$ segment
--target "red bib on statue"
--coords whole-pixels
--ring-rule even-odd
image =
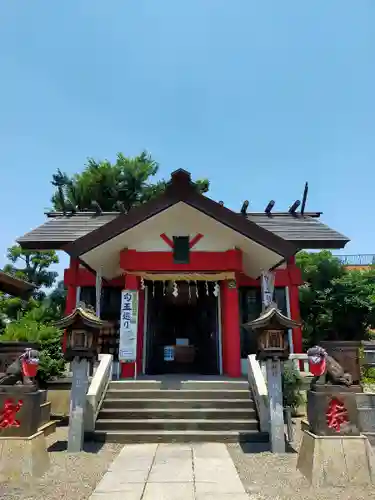
[[[309,369],[311,373],[315,376],[319,376],[323,375],[326,369],[326,360],[324,359],[323,358],[320,362],[316,363],[309,361]]]
[[[21,363],[22,367],[23,375],[27,377],[34,377],[37,375],[39,364],[34,362],[32,363],[22,360]]]

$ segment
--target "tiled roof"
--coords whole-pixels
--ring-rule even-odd
[[[35,289],[35,285],[34,285],[23,280],[10,275],[0,270],[0,291],[14,296],[21,297],[25,297],[29,294]]]
[[[293,215],[287,212],[268,215],[264,213],[248,213],[247,218],[261,227],[288,241],[292,242],[300,248],[343,248],[350,239],[319,221],[319,213],[310,213]],[[60,213],[47,213],[48,221],[16,240],[25,248],[36,248],[36,244],[41,249],[45,248],[58,249],[69,243],[74,241],[111,221],[121,214],[117,212],[103,212],[100,216],[92,212],[80,212],[73,215],[64,215]]]
[[[283,238],[294,243],[301,248],[342,248],[350,239],[334,230],[320,221],[315,213],[312,215],[306,214],[302,216],[298,214],[294,216],[288,213],[284,213],[269,215],[261,213],[247,215],[248,219]]]
[[[26,248],[30,247],[35,249],[35,244],[40,241],[40,248],[49,248],[58,249],[62,247],[66,244],[72,242],[98,228],[117,217],[120,214],[117,212],[105,213],[98,215],[92,212],[80,212],[73,215],[64,215],[61,213],[47,214],[48,220],[43,224],[34,229],[18,239],[18,243]]]

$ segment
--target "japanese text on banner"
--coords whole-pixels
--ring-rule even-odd
[[[119,357],[119,361],[136,361],[137,339],[138,313],[138,292],[136,291],[123,290],[122,293],[120,322],[120,334]]]

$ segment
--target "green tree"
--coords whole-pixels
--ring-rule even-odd
[[[44,251],[38,251],[22,249],[20,245],[14,245],[7,250],[7,258],[11,262],[4,267],[4,271],[17,277],[34,284],[37,288],[37,293],[39,292],[41,287],[50,288],[54,283],[58,275],[58,273],[49,270],[50,266],[59,262],[56,252],[52,250]]]
[[[50,270],[50,266],[59,262],[56,252],[52,251],[35,251],[22,249],[19,245],[14,245],[8,249],[7,254],[10,263],[5,265],[3,270],[8,273],[14,276],[34,284],[36,288],[32,296],[29,300],[24,300],[18,297],[12,297],[0,292],[0,316],[2,319],[0,326],[3,330],[8,320],[16,319],[26,312],[31,310],[36,307],[45,299],[46,293],[41,288],[51,288],[56,280],[58,273]]]
[[[333,256],[329,250],[315,253],[301,252],[297,255],[296,262],[300,266],[305,284],[300,287],[300,304],[305,348],[317,343],[321,340],[359,340],[367,338],[369,334],[369,327],[375,323],[374,313],[375,309],[375,271],[371,268],[367,271],[348,271],[337,257]]]
[[[332,322],[332,326],[329,332],[331,338],[345,340],[361,340],[369,338],[370,334],[369,330],[375,323],[375,271],[372,269],[360,271],[354,270],[345,272],[340,278],[332,280],[332,287],[327,298],[327,303],[328,307],[331,312]]]
[[[67,290],[63,280],[60,280],[55,288],[49,293],[44,302],[50,313],[52,318],[56,320],[62,317],[64,313],[65,309],[66,300],[67,294]]]
[[[53,208],[58,211],[77,211],[94,209],[95,201],[103,211],[122,210],[126,212],[132,208],[149,200],[163,192],[166,186],[166,181],[162,180],[152,183],[152,178],[157,174],[159,167],[158,163],[144,150],[140,155],[133,158],[125,157],[122,153],[118,153],[114,164],[107,160],[99,161],[89,158],[83,171],[70,177],[59,170],[53,177],[52,184],[57,189],[52,197]],[[209,188],[208,180],[197,180],[197,185],[200,192],[207,192]]]

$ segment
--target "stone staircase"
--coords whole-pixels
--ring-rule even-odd
[[[264,442],[268,441],[268,434],[260,432],[255,403],[251,398],[247,380],[178,380],[166,377],[162,380],[119,381],[110,383],[97,417],[95,429],[90,437],[98,441],[127,443],[164,442],[186,442],[207,441],[226,442],[249,441]]]
[[[51,403],[47,399],[47,390],[41,390],[40,419],[40,424],[38,430],[39,432],[43,432],[46,437],[55,431],[57,422],[55,420],[51,420]]]

